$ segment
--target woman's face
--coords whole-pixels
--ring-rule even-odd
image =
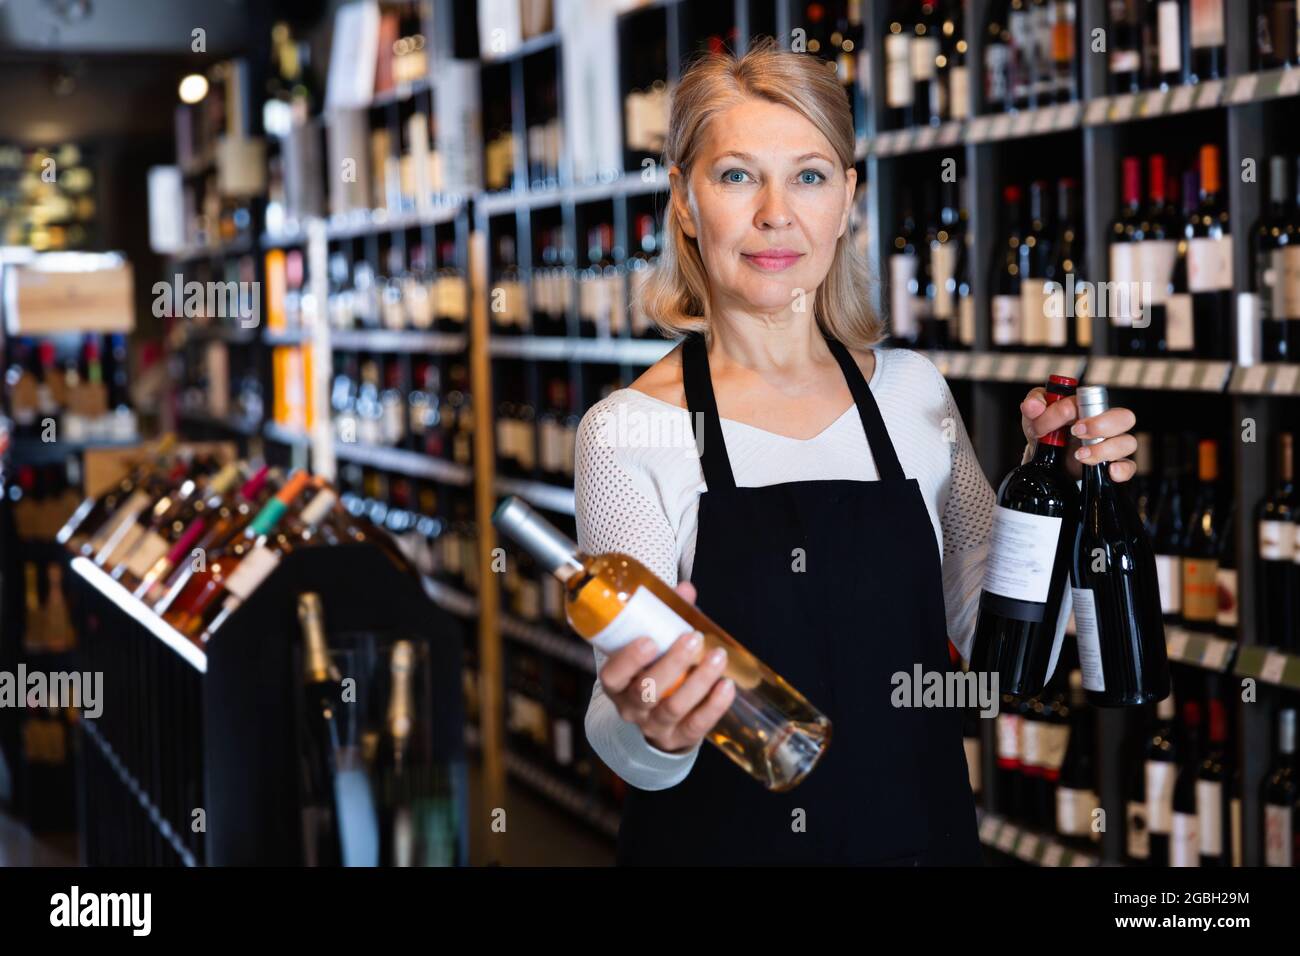
[[[705,129],[704,142],[688,175],[689,193],[678,166],[671,169],[673,199],[683,230],[697,241],[709,279],[713,308],[771,314],[812,310],[813,294],[828,273],[838,240],[847,227],[857,171],[842,169],[830,144],[811,122],[790,108],[755,98],[749,98],[713,117]]]

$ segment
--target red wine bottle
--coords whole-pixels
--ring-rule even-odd
[[[1147,739],[1146,710],[1140,710],[1137,715],[1141,720],[1131,729],[1126,741],[1124,766],[1127,774],[1125,782],[1125,861],[1131,866],[1147,866],[1150,861],[1150,846],[1145,785],[1145,747]]]
[[[1080,670],[1071,670],[1069,680],[1069,704],[1068,709],[1069,737],[1056,791],[1056,830],[1063,842],[1081,849],[1093,849],[1101,833],[1094,828],[1095,811],[1099,808],[1094,751],[1094,715],[1086,700]]]
[[[1294,559],[1296,532],[1295,521],[1299,512],[1293,476],[1294,439],[1289,431],[1279,434],[1277,446],[1277,483],[1272,494],[1261,503],[1257,513],[1259,585],[1258,600],[1261,643],[1277,647],[1284,647],[1295,632],[1297,569]]]
[[[1232,326],[1233,290],[1233,264],[1229,213],[1225,197],[1221,192],[1220,165],[1220,148],[1213,144],[1206,144],[1200,150],[1200,203],[1186,224],[1188,285],[1193,297],[1193,317],[1196,348],[1199,357],[1215,359],[1229,358],[1231,354],[1229,330]]]
[[[1141,302],[1131,294],[1140,278],[1141,265],[1140,258],[1143,223],[1141,205],[1141,164],[1139,158],[1130,156],[1122,161],[1123,205],[1119,215],[1112,224],[1109,246],[1109,278],[1113,290],[1105,306],[1110,317],[1112,353],[1122,355],[1139,355],[1145,353],[1147,341],[1146,330],[1140,323],[1135,329],[1135,319],[1139,317]]]
[[[1212,438],[1198,442],[1198,482],[1186,541],[1184,545],[1182,578],[1183,588],[1182,608],[1184,621],[1197,630],[1207,631],[1215,629],[1218,609],[1217,565],[1223,521],[1223,512],[1218,491],[1218,445]]]
[[[1009,472],[999,488],[971,661],[972,670],[998,672],[1000,690],[1023,698],[1040,694],[1055,668],[1069,611],[1067,576],[1079,510],[1078,490],[1066,471],[1067,455],[1066,429],[1061,428],[1039,438],[1032,459]],[[1045,390],[1048,405],[1073,394],[1077,381],[1070,377],[1052,375]]]
[[[1146,743],[1145,770],[1145,784],[1147,823],[1149,838],[1149,865],[1159,867],[1169,866],[1173,805],[1173,795],[1177,767],[1176,712],[1172,696],[1167,696],[1158,703],[1154,728]]]
[[[1227,786],[1230,776],[1230,762],[1227,751],[1227,726],[1226,709],[1216,690],[1209,700],[1209,741],[1206,753],[1199,770],[1196,786],[1196,803],[1198,819],[1200,865],[1204,867],[1222,867],[1229,865],[1229,850],[1227,836],[1231,831]]]
[[[1277,749],[1270,772],[1263,787],[1262,802],[1264,806],[1264,865],[1270,867],[1290,867],[1295,864],[1293,811],[1297,798],[1297,784],[1295,763],[1296,737],[1296,710],[1289,708],[1279,711]]]
[[[1124,490],[1110,479],[1108,463],[1088,464],[1083,470],[1081,515],[1073,545],[1071,572],[1075,623],[1083,683],[1090,703],[1099,706],[1139,706],[1168,696],[1170,684],[1156,564],[1152,546],[1136,510]],[[1105,386],[1089,386],[1078,389],[1079,418],[1088,418],[1105,412],[1109,406]],[[1085,445],[1095,444],[1101,439],[1086,439]]]
[[[1001,249],[994,256],[994,269],[992,278],[991,321],[991,342],[995,348],[1019,348],[1023,342],[1021,287],[1022,261],[1022,192],[1019,186],[1009,185],[1002,191],[1007,228]]]
[[[1169,865],[1175,867],[1194,867],[1200,864],[1200,841],[1197,790],[1200,770],[1199,739],[1200,707],[1196,700],[1184,702],[1181,736],[1177,750],[1179,767],[1173,790]]]
[[[300,749],[301,771],[300,786],[303,833],[304,866],[338,866],[343,862],[335,793],[336,753],[341,743],[339,727],[344,706],[339,676],[331,660],[324,625],[320,595],[309,591],[298,596],[298,613],[303,639],[303,718]]]

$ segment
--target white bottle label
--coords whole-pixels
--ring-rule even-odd
[[[949,280],[953,277],[956,263],[956,242],[949,241],[942,243],[934,242],[931,246],[930,266],[936,292],[933,307],[934,318],[951,319],[955,317],[953,290],[949,288]]]
[[[1218,612],[1216,616],[1217,625],[1227,628],[1233,628],[1237,626],[1239,620],[1238,615],[1239,599],[1238,590],[1238,574],[1236,569],[1218,567],[1216,574],[1216,580],[1218,595]]]
[[[1127,805],[1126,822],[1126,845],[1128,854],[1132,859],[1145,860],[1150,856],[1149,844],[1150,833],[1147,824],[1147,811],[1146,804],[1141,801],[1129,801]]]
[[[996,719],[997,741],[997,756],[1000,761],[1018,762],[1021,758],[1022,719],[1018,714],[1004,713],[999,713]]]
[[[607,626],[591,638],[591,643],[606,655],[610,655],[642,636],[652,638],[658,649],[658,658],[681,636],[696,629],[646,587],[640,584],[621,610]]]
[[[1172,799],[1176,767],[1172,762],[1147,760],[1145,766],[1145,779],[1148,829],[1150,833],[1165,834],[1170,833],[1172,822]]]
[[[1112,325],[1118,327],[1131,327],[1133,323],[1134,313],[1141,304],[1132,302],[1129,291],[1138,277],[1139,264],[1138,260],[1139,248],[1138,244],[1126,242],[1116,242],[1109,245],[1109,258],[1111,289],[1110,301],[1106,303],[1109,312]]]
[[[1058,832],[1066,836],[1091,836],[1092,812],[1099,806],[1095,792],[1088,790],[1079,790],[1058,786],[1056,793],[1056,824]]]
[[[981,793],[982,775],[980,737],[963,737],[963,741],[971,789],[973,794]]]
[[[1081,588],[1073,588],[1074,614],[1077,644],[1083,685],[1085,689],[1104,693],[1105,684],[1096,614],[1094,594],[1091,589]]]
[[[117,532],[122,529],[126,521],[134,521],[138,516],[150,503],[149,497],[141,490],[135,490],[91,538],[89,543],[93,554],[97,555],[108,540]]]
[[[1012,345],[1019,344],[1021,340],[1021,323],[1022,313],[1020,296],[994,295],[991,304],[991,332],[993,345]]]
[[[1021,281],[1021,343],[1027,346],[1040,346],[1046,344],[1047,336],[1047,305],[1048,297],[1045,292],[1045,282],[1041,279],[1026,277]]]
[[[1223,792],[1222,784],[1217,781],[1198,780],[1196,787],[1196,800],[1201,854],[1207,857],[1220,857],[1223,853],[1223,834],[1222,830]]]
[[[227,591],[241,600],[246,600],[279,563],[280,555],[262,544],[248,552],[236,568],[225,581]]]
[[[995,508],[989,556],[986,565],[983,588],[989,592],[1020,601],[1043,603],[1047,602],[1062,522],[1062,518],[1037,515],[1012,510],[999,505]]]
[[[1194,350],[1195,342],[1193,319],[1193,304],[1191,295],[1186,293],[1170,294],[1166,300],[1166,342],[1170,352],[1189,352]]]
[[[913,312],[914,299],[909,285],[916,279],[918,262],[917,257],[910,255],[899,254],[889,256],[891,321],[894,335],[906,339],[914,338],[918,330],[917,316]]]
[[[1192,48],[1210,48],[1223,46],[1225,42],[1224,13],[1224,0],[1192,0],[1190,31]]]
[[[1170,849],[1170,865],[1174,867],[1196,867],[1200,865],[1200,841],[1197,814],[1173,813],[1172,818]]]
[[[952,119],[965,119],[969,114],[969,99],[968,70],[966,66],[958,66],[954,65],[951,69],[949,75],[949,97],[950,111]]]
[[[889,34],[885,39],[886,75],[886,102],[888,107],[896,108],[912,105],[914,93],[911,70],[911,44],[912,38],[908,33]]]
[[[1288,522],[1272,520],[1261,520],[1258,524],[1258,540],[1259,558],[1268,561],[1290,561],[1294,559],[1296,531],[1295,526]]]
[[[1172,73],[1181,70],[1181,33],[1180,12],[1178,0],[1161,0],[1158,6],[1157,23],[1159,42],[1159,69],[1161,73]]]
[[[924,81],[933,79],[935,75],[937,57],[939,53],[939,43],[936,37],[913,37],[910,45],[911,67],[912,81]]]
[[[1156,562],[1162,611],[1167,614],[1180,614],[1182,603],[1182,564],[1180,556],[1156,555]]]
[[[1292,806],[1286,805],[1266,804],[1264,821],[1265,865],[1272,867],[1292,867]]]
[[[1039,765],[1050,774],[1058,774],[1064,761],[1069,738],[1069,728],[1067,724],[1048,723],[1040,725],[1039,734]]]
[[[960,340],[963,345],[973,346],[975,339],[975,305],[973,297],[968,294],[960,298],[959,317]]]
[[[1233,261],[1230,235],[1216,238],[1194,238],[1189,241],[1187,254],[1188,288],[1191,293],[1231,290],[1233,286]]]
[[[1044,748],[1043,731],[1045,727],[1042,721],[1021,719],[1020,728],[1021,764],[1027,768],[1042,768],[1044,764]]]
[[[1171,240],[1146,240],[1138,244],[1138,255],[1141,281],[1148,283],[1150,291],[1150,304],[1155,305],[1164,304],[1168,297],[1168,289],[1177,258],[1178,242]]]
[[[573,742],[572,725],[568,719],[558,718],[553,721],[554,752],[556,761],[560,766],[569,766],[573,760]]]
[[[1281,315],[1275,313],[1273,318],[1300,318],[1300,244],[1293,243],[1281,250],[1281,270],[1274,281],[1282,290],[1281,298],[1283,311]],[[1296,10],[1300,18],[1300,6]],[[1275,257],[1279,254],[1275,252]]]
[[[130,555],[127,564],[128,571],[137,579],[143,578],[156,561],[166,556],[170,548],[168,542],[155,531],[147,531]]]

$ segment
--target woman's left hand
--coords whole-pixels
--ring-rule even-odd
[[[1077,478],[1082,472],[1082,465],[1109,462],[1109,476],[1119,482],[1127,481],[1135,474],[1136,466],[1128,457],[1137,449],[1136,439],[1129,433],[1136,423],[1136,417],[1131,410],[1121,407],[1112,407],[1102,414],[1077,421],[1070,430],[1071,435],[1069,465],[1071,474]],[[1021,404],[1022,429],[1031,445],[1041,437],[1078,419],[1078,409],[1074,396],[1064,397],[1047,406],[1045,388],[1033,388]],[[1081,446],[1080,439],[1099,437],[1105,440],[1089,446]]]

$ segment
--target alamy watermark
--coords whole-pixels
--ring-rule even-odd
[[[997,716],[1000,697],[998,671],[978,671],[925,671],[921,664],[916,663],[911,673],[904,671],[895,672],[890,679],[894,689],[891,695],[891,704],[897,708],[951,708],[962,709],[978,707],[981,717],[989,718]]]
[[[15,672],[0,670],[0,708],[78,708],[85,718],[96,719],[102,714],[103,699],[102,695],[103,672],[55,672],[29,671],[24,663],[19,663]]]
[[[194,280],[186,282],[180,273],[175,273],[172,283],[157,281],[152,288],[154,296],[152,312],[155,317],[220,318],[236,318],[242,328],[257,328],[260,323],[260,282],[218,281],[201,282]]]

